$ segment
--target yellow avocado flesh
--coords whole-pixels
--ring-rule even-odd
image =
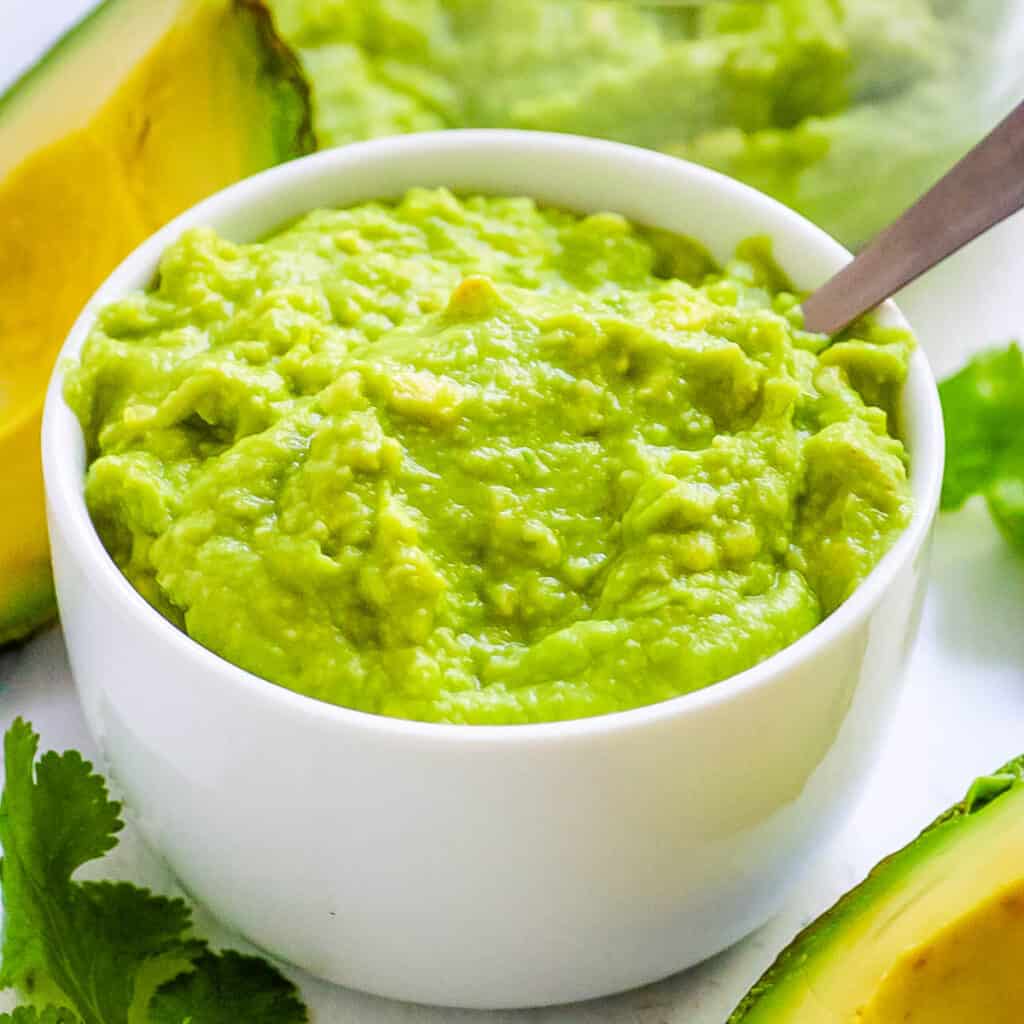
[[[287,51],[279,49],[264,11],[258,4],[225,0],[110,0],[76,29],[0,101],[0,453],[4,466],[0,489],[0,643],[19,638],[53,615],[38,442],[43,394],[56,353],[85,301],[117,263],[150,233],[197,200],[242,177],[311,149],[308,100]]]
[[[937,823],[917,840],[881,864],[865,882],[796,939],[732,1018],[734,1024],[1013,1024],[1024,1021],[1024,782],[1018,781],[1014,787],[977,811]]]
[[[887,973],[878,992],[857,1019],[859,1024],[961,1024],[975,1021],[987,1024],[1020,1024],[1024,1019],[1024,880],[1020,880],[994,894],[963,917],[951,923],[930,940],[903,955]]]

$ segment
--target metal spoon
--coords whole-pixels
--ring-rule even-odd
[[[999,222],[1024,206],[1024,102],[1020,104],[917,202],[869,243],[849,264],[804,301],[805,328],[812,331],[833,334]]]

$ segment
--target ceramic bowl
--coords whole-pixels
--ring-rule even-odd
[[[493,727],[438,725],[388,719],[321,703],[246,673],[193,642],[150,607],[118,572],[93,529],[83,498],[84,447],[78,423],[64,402],[59,368],[49,390],[42,433],[50,534],[61,616],[72,668],[90,728],[140,827],[190,892],[227,924],[272,954],[325,978],[366,991],[423,1003],[491,1008],[562,1003],[619,991],[669,975],[725,948],[767,920],[852,809],[880,745],[918,623],[929,535],[942,477],[943,433],[935,383],[922,353],[914,355],[902,407],[916,512],[904,534],[853,596],[810,634],[756,667],[704,690],[637,710],[557,724]],[[697,237],[721,260],[752,233],[771,235],[778,261],[800,287],[813,288],[849,260],[849,253],[813,225],[767,197],[709,170],[639,149],[574,137],[491,131],[423,134],[347,146],[286,164],[231,187],[182,215],[137,249],[104,284],[71,331],[62,357],[76,356],[99,306],[151,283],[162,251],[188,226],[208,223],[236,241],[253,240],[308,209],[399,195],[413,185],[526,196],[581,211],[613,210],[639,222]],[[887,324],[905,323],[889,303],[879,313]]]

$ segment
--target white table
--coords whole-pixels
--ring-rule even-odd
[[[643,990],[578,1006],[514,1013],[481,1013],[438,1011],[390,1002],[337,988],[293,972],[317,1021],[371,1024],[432,1024],[457,1020],[465,1024],[613,1022],[619,1024],[721,1024],[747,988],[795,932],[859,880],[878,859],[903,844],[963,792],[970,780],[1024,751],[1024,561],[1012,555],[992,526],[983,507],[975,502],[958,514],[944,517],[937,528],[932,581],[905,692],[892,724],[886,748],[853,820],[834,840],[780,916],[733,949],[698,968]],[[1024,334],[1024,218],[1018,216],[956,257],[900,298],[939,376],[954,370],[971,351]],[[0,729],[20,713],[41,731],[43,749],[77,748],[90,757],[96,756],[78,709],[59,631],[53,627],[19,650],[0,655]],[[89,0],[0,0],[0,88],[34,57],[62,27],[90,5]],[[174,892],[174,881],[128,826],[116,851],[103,862],[103,873]],[[199,928],[215,942],[245,948],[198,909]],[[0,1010],[14,1002],[0,995]]]

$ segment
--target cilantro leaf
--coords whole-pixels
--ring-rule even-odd
[[[83,1017],[84,1023],[127,1024],[133,1007],[146,1003],[156,986],[190,968],[195,957],[204,952],[205,944],[189,936],[192,914],[183,900],[163,898],[128,883],[91,882],[70,886],[60,933],[48,935],[51,947],[50,968],[57,983]]]
[[[5,755],[8,777],[0,812],[28,825],[21,834],[23,852],[29,855],[33,876],[42,882],[66,879],[78,867],[90,860],[101,857],[117,843],[113,835],[124,826],[118,817],[120,806],[108,800],[102,777],[90,774],[91,767],[77,751],[70,751],[61,756],[51,751],[40,760],[35,782],[30,769],[38,747],[38,737],[20,717],[12,724],[5,737]],[[11,772],[12,765],[30,770]]]
[[[956,509],[975,493],[983,495],[996,522],[1011,542],[1024,551],[1024,356],[1016,343],[1004,349],[981,353],[956,374],[944,381],[939,388],[946,430],[946,463],[941,502],[942,509]]]
[[[115,833],[121,829],[120,805],[108,799],[105,782],[77,752],[45,754],[33,770],[39,737],[19,718],[4,737],[6,784],[0,807],[0,840],[4,849],[2,876],[5,916],[0,982],[42,999],[72,1006],[85,1024],[128,1024],[140,975],[149,980],[149,989],[188,968],[204,947],[187,934],[192,921],[185,902],[165,899],[127,884],[71,882],[72,872],[85,862],[102,856],[116,844]]]
[[[0,841],[5,855],[0,867],[4,906],[0,987],[14,986],[38,1004],[54,1004],[41,1013],[25,1007],[0,1017],[0,1024],[130,1024],[150,1021],[152,1013],[175,1013],[180,1005],[189,1010],[180,1020],[221,1022],[203,1002],[217,999],[238,1012],[234,1020],[294,1022],[307,1019],[292,985],[265,961],[233,954],[214,955],[191,932],[191,912],[183,900],[162,897],[128,883],[72,881],[73,873],[86,862],[101,857],[115,846],[122,826],[119,804],[109,799],[105,781],[77,751],[44,754],[37,763],[38,735],[20,718],[8,730],[4,739],[6,782],[0,805]],[[275,1016],[260,1018],[261,1009]]]
[[[45,829],[35,829],[34,837],[39,844],[47,877],[53,880],[66,880],[81,866],[91,860],[100,858],[117,844],[116,834],[124,827],[119,815],[121,805],[108,799],[106,787],[101,776],[91,773],[92,766],[84,760],[78,751],[68,751],[60,755],[52,751],[42,755],[37,765],[34,801],[40,821],[46,824]]]
[[[308,1020],[306,1009],[299,999],[294,985],[263,959],[227,952],[219,955],[207,953],[197,961],[195,970],[170,981],[157,992],[150,1006],[149,1021],[153,1024],[237,1024],[240,1020],[252,1024],[299,1024]]]

